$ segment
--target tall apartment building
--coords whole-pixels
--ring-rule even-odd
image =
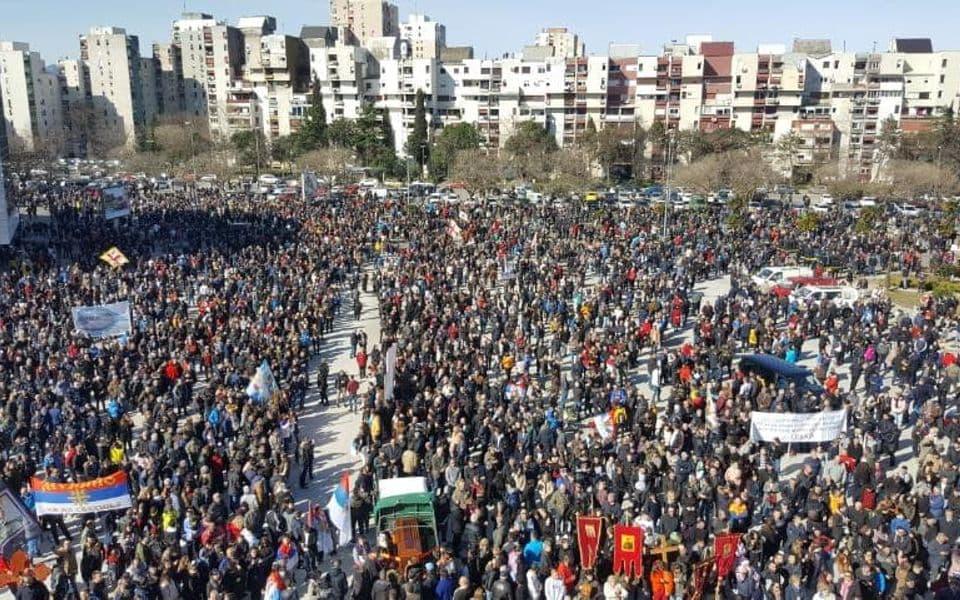
[[[405,51],[401,49],[401,53],[405,58],[420,59],[439,59],[442,52],[446,47],[446,29],[444,25],[431,20],[428,16],[420,14],[411,14],[406,22],[401,24],[399,35],[401,39],[401,44],[405,44]]]
[[[6,128],[6,118],[0,118],[0,162],[8,157],[9,151]],[[0,87],[0,113],[4,110],[2,87]],[[0,183],[2,183],[2,179],[0,179]]]
[[[152,49],[153,53],[158,103],[158,110],[161,116],[169,116],[180,115],[185,111],[184,100],[184,88],[181,52],[179,46],[171,43],[154,43]]]
[[[7,143],[11,152],[36,151],[59,152],[63,146],[63,121],[59,82],[56,74],[48,71],[39,53],[31,51],[28,44],[16,42],[0,42],[0,94],[3,98],[3,117]]]
[[[388,37],[397,37],[399,33],[399,14],[397,6],[385,0],[330,0],[330,24],[335,27],[344,27],[350,29],[359,41],[360,45],[366,45],[371,38]]]
[[[242,17],[237,25],[243,36],[244,62],[241,81],[236,82],[227,99],[228,120],[231,133],[243,122],[252,119],[259,124],[268,140],[290,135],[298,130],[302,115],[310,80],[310,59],[307,45],[300,38],[276,33],[276,20],[271,16]],[[251,108],[253,100],[258,104]]]
[[[133,148],[145,133],[147,121],[138,37],[127,34],[124,29],[113,27],[94,27],[85,35],[80,36],[81,59],[86,63],[90,77],[90,88],[95,125],[94,132],[98,142],[108,147],[121,144]]]
[[[0,246],[6,245],[10,245],[16,233],[19,223],[19,212],[17,207],[11,200],[9,205],[6,193],[6,188],[3,169],[3,163],[2,156],[0,156]]]
[[[88,125],[93,116],[91,87],[89,70],[85,62],[73,59],[65,59],[58,62],[58,73],[62,104],[64,139],[65,144],[64,151],[69,156],[80,157],[87,156],[88,136],[91,132]]]
[[[578,35],[564,27],[550,27],[542,30],[536,37],[533,45],[524,47],[523,57],[529,60],[545,59],[553,57],[567,59],[586,57],[585,45]]]
[[[365,100],[373,101],[379,93],[380,75],[380,65],[368,48],[344,41],[342,33],[349,33],[345,28],[340,33],[335,29],[320,27],[304,27],[300,35],[309,49],[310,80],[319,83],[328,121],[345,118],[354,119],[359,115]]]
[[[207,117],[210,131],[217,136],[229,134],[226,99],[234,80],[240,77],[244,54],[242,34],[238,29],[215,20],[211,15],[200,13],[185,13],[173,25],[173,42],[180,50],[184,95],[184,112],[191,117]]]
[[[161,115],[161,111],[160,84],[157,78],[159,69],[157,60],[153,57],[141,57],[140,62],[141,85],[143,101],[144,123],[147,128],[154,126]]]

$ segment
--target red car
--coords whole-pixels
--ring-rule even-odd
[[[788,278],[784,283],[774,286],[769,292],[779,297],[784,297],[789,296],[793,289],[804,286],[835,286],[839,284],[838,280],[834,278],[821,276],[799,276]]]

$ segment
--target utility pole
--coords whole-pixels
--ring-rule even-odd
[[[672,200],[670,188],[670,178],[672,169],[674,141],[672,132],[669,128],[667,131],[667,146],[665,172],[665,193],[662,230],[663,239],[667,241],[668,235],[667,227],[668,225],[668,212],[672,206]]]
[[[255,146],[256,154],[255,165],[257,178],[259,184],[260,172],[260,160],[261,162],[260,149],[259,138],[260,136],[258,131],[254,131],[255,139]]]

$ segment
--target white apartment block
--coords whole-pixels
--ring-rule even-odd
[[[226,99],[234,81],[240,78],[243,59],[242,34],[237,28],[225,24],[204,13],[185,13],[173,25],[173,40],[180,50],[184,95],[184,111],[191,117],[207,117],[210,132],[215,135],[225,135],[229,134]]]
[[[397,37],[399,33],[399,15],[397,6],[385,0],[330,0],[330,21],[332,26],[348,28],[364,47],[372,38],[387,37]]]
[[[88,34],[80,36],[81,58],[86,64],[89,72],[95,135],[106,145],[123,145],[133,148],[145,132],[146,118],[143,83],[140,70],[142,65],[139,53],[139,43],[136,36],[127,35],[124,29],[112,27],[93,27]]]
[[[159,113],[164,116],[181,115],[184,111],[184,93],[181,52],[177,45],[170,43],[154,43],[153,48],[153,57],[155,61],[155,78],[156,82]]]
[[[146,127],[150,127],[156,124],[160,116],[162,106],[160,96],[161,91],[160,84],[157,78],[159,69],[157,60],[152,57],[142,57],[140,60],[140,72],[143,103],[144,122]]]
[[[585,45],[578,35],[564,27],[553,27],[543,29],[536,37],[534,46],[552,48],[554,57],[567,59],[585,57],[586,53]]]
[[[406,44],[406,51],[401,50],[401,54],[406,58],[417,59],[439,59],[441,52],[446,46],[446,28],[441,24],[431,20],[428,16],[420,14],[411,14],[406,22],[400,24],[400,33],[401,44]]]
[[[55,73],[48,72],[39,53],[30,51],[28,44],[16,42],[0,42],[0,95],[3,99],[2,113],[10,152],[45,150],[58,153],[63,147],[63,120],[59,81]]]
[[[90,79],[89,70],[82,60],[66,59],[58,62],[58,73],[62,104],[64,136],[65,145],[64,152],[71,156],[80,157],[86,155],[89,130],[85,122],[92,117]]]
[[[380,84],[380,67],[373,55],[367,48],[319,39],[306,39],[309,53],[310,80],[319,82],[328,122],[343,118],[354,119],[359,115],[365,99],[374,99],[379,92]]]

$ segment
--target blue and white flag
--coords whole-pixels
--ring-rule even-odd
[[[329,515],[330,521],[339,531],[339,545],[350,543],[352,534],[352,525],[350,505],[350,481],[348,472],[344,471],[326,507]]]
[[[97,339],[127,335],[132,331],[130,303],[125,301],[116,303],[96,306],[87,306],[75,307],[71,310],[75,328],[80,332]]]
[[[268,363],[265,359],[258,368],[256,373],[246,388],[247,396],[258,402],[262,403],[268,400],[279,391],[276,381]]]

